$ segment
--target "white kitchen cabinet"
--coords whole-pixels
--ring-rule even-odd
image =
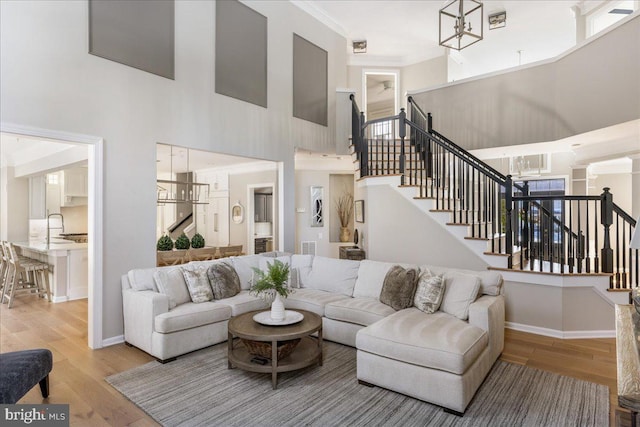
[[[49,181],[46,186],[46,206],[47,214],[60,213],[61,201],[60,191],[60,187],[59,183],[53,183]]]
[[[29,219],[45,219],[47,214],[46,211],[46,175],[29,177]]]
[[[88,173],[87,168],[75,168],[64,170],[61,174],[60,190],[61,188],[60,196],[61,206],[65,207],[72,206],[87,205],[88,189]]]
[[[205,239],[206,246],[225,246],[229,245],[229,202],[228,197],[211,197],[208,204],[196,205],[196,222],[197,230]]]
[[[63,171],[64,190],[65,196],[80,197],[88,197],[88,173],[87,168],[75,168],[73,169],[68,169]]]

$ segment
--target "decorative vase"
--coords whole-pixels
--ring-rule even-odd
[[[341,227],[340,232],[340,237],[339,237],[341,242],[349,242],[351,238],[351,234],[349,229],[346,227]]]
[[[281,321],[285,319],[285,311],[284,304],[279,293],[276,292],[274,301],[271,306],[271,314],[270,316],[272,320],[277,321]]]

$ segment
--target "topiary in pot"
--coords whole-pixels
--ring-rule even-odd
[[[190,241],[188,237],[187,237],[185,233],[183,233],[176,239],[175,244],[175,248],[179,250],[184,250],[189,249],[190,245]]]
[[[195,249],[202,248],[205,246],[205,241],[202,235],[198,233],[197,233],[192,237],[191,242],[191,247]]]
[[[160,251],[170,251],[174,248],[174,244],[170,237],[166,235],[163,235],[157,242],[157,250]]]

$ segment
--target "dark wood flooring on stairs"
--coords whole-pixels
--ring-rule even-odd
[[[50,378],[51,393],[48,399],[42,400],[38,386],[29,392],[19,403],[70,403],[71,426],[157,426],[153,420],[104,381],[104,377],[133,368],[153,360],[151,356],[135,348],[120,344],[97,350],[90,350],[87,345],[87,300],[82,300],[52,304],[36,297],[27,296],[16,300],[13,309],[7,309],[6,304],[0,305],[0,351],[4,352],[43,347],[51,349],[54,356],[54,366]],[[622,426],[630,426],[629,413],[617,407],[615,339],[591,339],[563,340],[510,330],[505,331],[505,349],[500,359],[510,362],[606,385],[610,391],[610,421],[613,426],[618,418]]]

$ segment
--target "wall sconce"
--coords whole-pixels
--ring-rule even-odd
[[[367,42],[366,40],[362,40],[360,41],[353,41],[352,45],[353,47],[353,53],[355,54],[362,53],[366,53],[367,49]]]
[[[506,26],[506,11],[502,11],[502,12],[495,13],[488,16],[489,26],[489,30],[492,30],[498,28],[502,28]]]

